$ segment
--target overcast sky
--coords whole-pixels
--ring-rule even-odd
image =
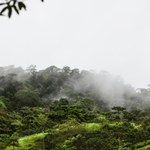
[[[150,0],[45,0],[45,3],[36,0],[28,1],[28,11],[22,11],[20,16],[15,15],[10,19],[3,17],[0,18],[0,66],[12,65],[21,66],[25,68],[31,64],[35,64],[40,70],[54,64],[59,67],[62,67],[66,65],[72,68],[76,68],[94,70],[98,71],[102,70],[106,70],[111,73],[122,76],[125,82],[129,83],[135,87],[146,87],[150,82]]]

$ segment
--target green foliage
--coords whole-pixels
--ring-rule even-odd
[[[41,150],[42,148],[42,146],[38,144],[38,141],[43,139],[46,135],[48,133],[40,133],[38,134],[34,134],[29,136],[25,136],[21,138],[18,139],[17,144],[18,145],[13,145],[13,146],[11,145],[7,146],[6,150],[15,150],[13,149],[20,150],[31,150],[29,149],[36,150]]]
[[[15,95],[16,103],[16,107],[31,106],[31,107],[38,106],[39,102],[39,98],[40,99],[37,93],[37,92],[34,91],[30,89],[21,89],[20,91],[19,89]]]
[[[11,114],[7,113],[9,112],[4,111],[0,111],[0,133],[3,134],[9,134],[13,133],[13,131],[11,127],[10,128],[11,120]]]
[[[4,110],[5,108],[6,110],[6,103],[5,105],[6,99],[6,98],[2,96],[0,98],[0,111]]]
[[[124,113],[124,110],[125,112],[126,108],[118,106],[114,107],[112,109],[113,112],[112,113],[113,116],[111,117],[115,119],[114,120],[120,121],[121,120],[122,120],[124,116],[123,117]]]
[[[83,150],[91,150],[95,149],[104,150],[116,150],[118,147],[118,141],[114,138],[113,137],[111,134],[105,131],[99,131],[95,132],[88,132],[82,133],[84,134],[77,139],[79,140],[74,141],[74,144],[78,149]]]
[[[64,142],[61,146],[60,144],[60,149],[65,150],[77,150],[77,147],[76,147],[72,144],[79,139],[77,138],[80,138],[81,135],[79,134],[77,135],[72,137],[64,141]]]
[[[72,70],[67,66],[61,69],[60,69],[55,66],[51,66],[44,70],[37,71],[35,66],[32,65],[28,68],[25,80],[17,79],[17,75],[13,74],[3,74],[0,78],[0,149],[13,150],[39,150],[43,149],[60,150],[115,150],[119,150],[148,149],[150,142],[150,125],[149,108],[142,110],[137,108],[127,109],[121,106],[112,106],[112,110],[109,109],[100,97],[95,96],[94,90],[89,88],[82,91],[75,90],[74,84],[79,82],[87,72],[82,73],[77,69]],[[141,94],[146,95],[150,93],[146,91]]]
[[[34,133],[41,132],[47,129],[48,128],[52,127],[54,125],[53,121],[52,121],[48,119],[48,115],[49,113],[47,109],[37,107],[33,108],[27,107],[25,107],[20,110],[20,114],[22,118],[22,122],[23,124],[21,132],[21,134],[25,135],[29,135]]]
[[[68,103],[70,102],[66,99],[61,99],[58,101],[53,101],[55,102],[51,104],[50,109],[51,110],[49,116],[49,118],[53,120],[53,121],[60,122],[64,120],[72,118],[76,119],[80,122],[89,122],[87,121],[91,120],[95,118],[95,115],[84,106],[85,105],[76,104],[76,101],[74,105],[74,103]]]

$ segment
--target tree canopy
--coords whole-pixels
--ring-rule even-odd
[[[57,150],[117,150],[142,150],[150,149],[150,89],[140,89],[137,93],[134,89],[123,83],[118,79],[114,78],[109,74],[105,72],[98,74],[88,71],[76,69],[72,69],[67,66],[58,69],[55,65],[42,70],[37,70],[35,65],[31,65],[25,70],[19,67],[15,68],[14,66],[0,67],[0,149],[12,150],[16,149],[17,150],[42,150],[46,149]],[[119,99],[121,103],[117,103]]]

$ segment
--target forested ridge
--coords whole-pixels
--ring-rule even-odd
[[[92,71],[73,69],[67,66],[60,68],[55,66],[51,66],[43,70],[38,71],[34,65],[31,65],[25,70],[20,67],[9,66],[5,67],[0,67],[0,150],[80,150],[135,150],[133,149],[143,150],[150,149],[150,88],[145,89],[143,88],[135,89],[130,85],[124,83],[121,77],[115,76],[105,71],[102,71],[98,73]]]

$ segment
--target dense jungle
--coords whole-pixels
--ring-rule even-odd
[[[0,150],[150,150],[150,88],[142,88],[136,89],[130,85],[124,83],[121,77],[113,75],[105,71],[102,71],[98,73],[92,71],[73,69],[67,66],[60,68],[55,66],[51,66],[43,70],[37,70],[35,65],[31,65],[25,70],[20,67],[9,66],[5,67],[0,67]]]

